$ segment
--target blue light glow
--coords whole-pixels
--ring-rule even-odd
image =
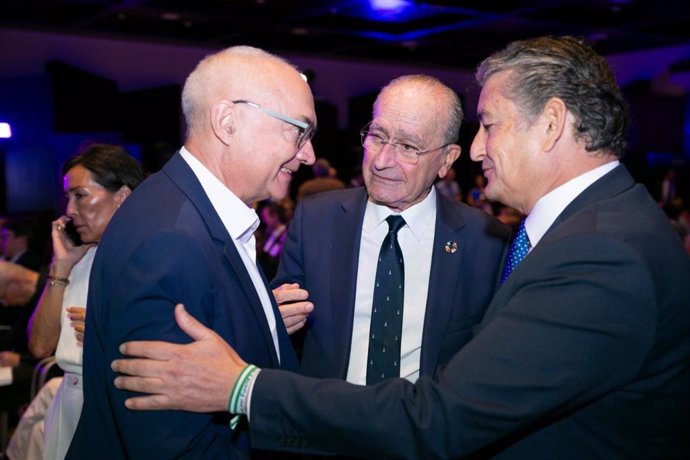
[[[386,22],[399,21],[403,21],[414,15],[415,9],[413,2],[406,0],[369,0],[369,7],[370,11],[369,18],[373,20],[377,20]]]
[[[10,123],[0,122],[0,138],[12,138],[12,133]]]

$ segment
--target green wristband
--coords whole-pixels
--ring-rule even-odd
[[[248,364],[240,373],[232,389],[228,405],[228,411],[233,414],[242,414],[245,407],[239,402],[243,402],[243,398],[240,397],[246,393],[247,383],[249,382],[249,378],[252,373],[258,370],[258,368],[252,364]]]

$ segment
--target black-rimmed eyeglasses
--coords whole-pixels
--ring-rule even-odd
[[[236,104],[240,103],[242,104],[246,104],[252,107],[260,110],[266,114],[289,124],[299,129],[299,133],[296,142],[297,149],[300,149],[312,138],[315,133],[315,128],[312,123],[303,121],[263,107],[253,102],[245,100],[233,100],[232,102]]]
[[[377,153],[383,149],[385,145],[389,145],[393,149],[400,161],[410,164],[417,164],[420,156],[449,146],[454,144],[454,141],[435,148],[424,150],[408,143],[400,142],[402,143],[393,142],[381,131],[370,129],[371,121],[360,131],[361,140],[361,144],[368,152]]]

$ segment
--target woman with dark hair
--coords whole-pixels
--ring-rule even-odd
[[[63,168],[63,187],[68,200],[65,214],[52,223],[53,254],[44,290],[30,323],[29,349],[34,356],[41,359],[55,353],[58,364],[64,371],[65,376],[46,415],[44,458],[59,459],[64,458],[76,428],[83,402],[82,383],[82,346],[84,321],[90,271],[98,243],[116,210],[142,180],[143,176],[140,165],[122,147],[106,144],[91,144],[80,153],[66,162]]]

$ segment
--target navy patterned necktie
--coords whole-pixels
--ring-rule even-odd
[[[376,383],[388,378],[399,377],[400,373],[400,357],[404,292],[404,262],[402,252],[398,242],[397,233],[406,223],[400,215],[391,215],[386,219],[389,226],[389,232],[383,241],[379,255],[373,298],[367,366],[367,374],[366,381],[367,385]]]
[[[531,244],[525,228],[525,221],[523,220],[520,225],[517,233],[511,244],[507,261],[501,281],[501,283],[504,283],[513,270],[522,262],[531,248]]]

